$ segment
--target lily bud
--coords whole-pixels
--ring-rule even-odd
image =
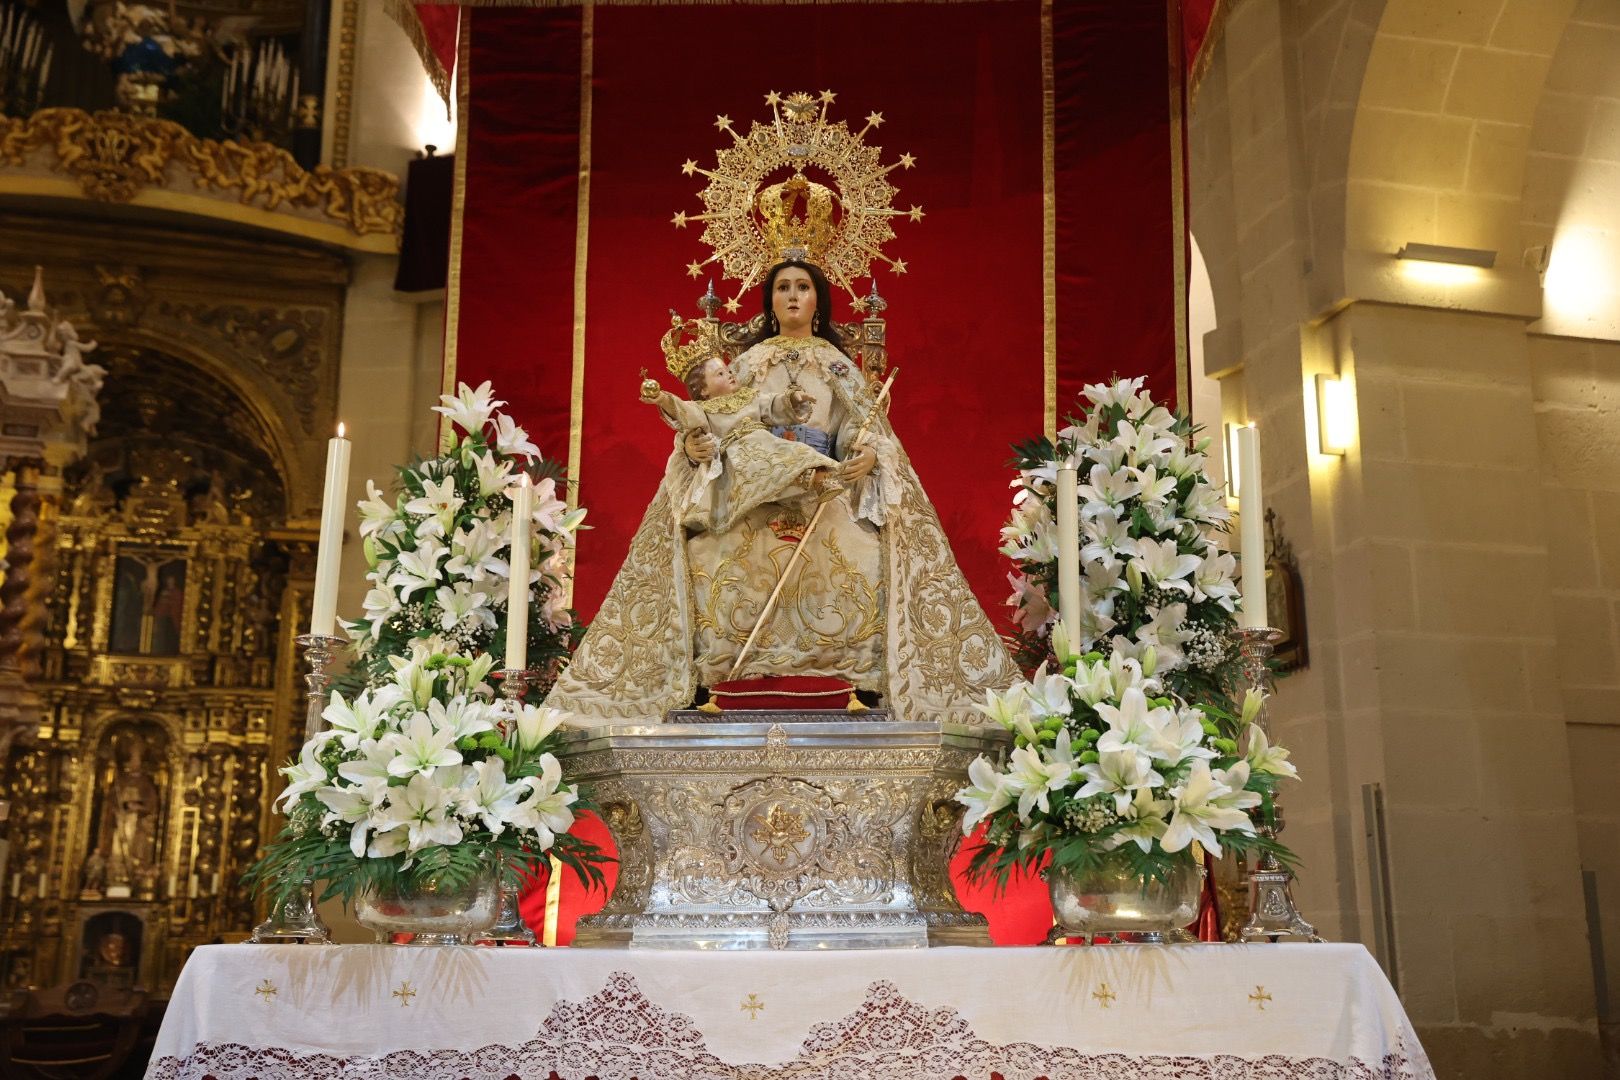
[[[1251,687],[1247,690],[1241,713],[1242,724],[1246,726],[1255,722],[1264,703],[1264,694],[1255,688]]]
[[[1142,672],[1145,677],[1150,677],[1155,673],[1157,662],[1156,650],[1151,646],[1144,649],[1140,661]]]
[[[380,552],[376,543],[375,535],[365,537],[362,546],[364,555],[367,563],[368,569],[375,570],[380,560]]]
[[[1053,650],[1061,666],[1067,671],[1077,658],[1069,628],[1061,619],[1054,623],[1051,637]]]
[[[1143,578],[1137,560],[1133,559],[1127,563],[1125,574],[1132,596],[1140,596],[1143,590]]]

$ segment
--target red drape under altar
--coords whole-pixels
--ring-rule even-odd
[[[934,3],[556,5],[534,4],[465,9],[460,43],[465,69],[458,267],[452,268],[449,376],[472,384],[488,378],[550,457],[569,456],[592,530],[580,537],[575,602],[587,619],[607,589],[658,481],[670,438],[635,394],[642,366],[662,373],[657,343],[672,307],[692,316],[701,287],[681,267],[706,257],[695,228],[673,228],[675,210],[695,211],[702,179],[682,176],[683,160],[706,165],[728,137],[712,121],[724,113],[742,130],[768,115],[766,92],[836,91],[833,119],[881,112],[885,163],[908,151],[918,167],[892,172],[900,206],[922,205],[924,221],[899,223],[887,254],[906,260],[904,276],[880,271],[897,380],[893,418],[974,589],[993,618],[1003,618],[1007,565],[995,548],[1008,505],[1008,444],[1036,435],[1070,409],[1082,384],[1117,373],[1146,373],[1161,396],[1174,397],[1178,371],[1180,37],[1173,7],[1095,0]],[[998,898],[964,887],[965,902],[989,913],[998,942],[1038,941],[1051,921],[1038,883]],[[559,940],[567,941],[582,904],[568,881]],[[436,49],[449,40],[442,17],[427,21]]]

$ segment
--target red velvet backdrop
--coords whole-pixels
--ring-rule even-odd
[[[635,395],[642,366],[663,373],[657,343],[672,307],[692,316],[701,287],[681,267],[706,255],[695,228],[672,228],[675,210],[695,211],[701,179],[681,176],[682,160],[708,164],[726,137],[712,123],[723,112],[742,130],[768,116],[767,91],[837,91],[832,117],[854,121],[875,110],[888,122],[868,139],[883,146],[885,162],[909,151],[918,167],[894,172],[900,206],[923,205],[925,220],[899,223],[888,253],[907,261],[907,275],[882,274],[896,384],[893,420],[942,519],[963,569],[992,618],[1003,619],[1007,564],[995,549],[1008,505],[1008,445],[1044,430],[1045,360],[1042,5],[1031,3],[599,6],[591,13],[588,140],[581,137],[585,14],[578,7],[484,8],[469,10],[467,148],[455,378],[472,383],[489,378],[549,456],[566,457],[571,422],[580,428],[579,498],[594,529],[580,538],[575,604],[589,618],[610,583],[660,476],[670,437]],[[1056,5],[1049,26],[1054,94],[1055,377],[1059,415],[1069,413],[1081,384],[1119,374],[1148,374],[1159,394],[1174,397],[1176,369],[1170,58],[1179,54],[1162,4],[1071,0]],[[964,888],[966,903],[987,913],[1001,943],[1039,941],[1051,920],[1038,884],[1026,883],[1000,899]],[[599,906],[566,881],[559,940],[568,941],[576,915]],[[582,154],[588,154],[588,214],[579,215]],[[575,315],[583,315],[583,364],[576,381]],[[583,311],[575,310],[583,254]],[[538,922],[538,896],[524,908]]]

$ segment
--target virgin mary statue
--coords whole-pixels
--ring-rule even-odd
[[[762,280],[763,324],[732,367],[738,389],[724,400],[703,402],[710,410],[798,393],[797,422],[769,429],[782,439],[802,442],[842,464],[814,530],[806,534],[816,499],[802,488],[772,491],[772,501],[736,506],[707,528],[685,512],[695,470],[726,459],[709,434],[677,434],[662,483],[632,539],[628,555],[582,642],[547,699],[580,727],[625,721],[652,722],[692,704],[699,689],[732,679],[771,676],[829,676],[878,694],[897,720],[980,722],[973,703],[1015,681],[1018,674],[1000,639],[966,583],[936,514],[862,371],[848,355],[830,316],[830,288],[822,270],[807,262],[787,261],[770,268]],[[797,548],[803,550],[739,671],[732,669]]]

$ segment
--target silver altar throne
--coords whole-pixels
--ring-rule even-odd
[[[718,715],[679,710],[662,725],[613,725],[577,732],[560,755],[568,779],[586,784],[619,848],[619,882],[603,912],[580,920],[575,945],[647,948],[752,949],[886,948],[990,944],[984,917],[964,911],[954,894],[948,866],[960,843],[963,807],[953,801],[976,754],[1005,754],[1005,731],[950,724],[893,721],[885,709],[853,715],[841,710],[779,712],[732,710]]]

